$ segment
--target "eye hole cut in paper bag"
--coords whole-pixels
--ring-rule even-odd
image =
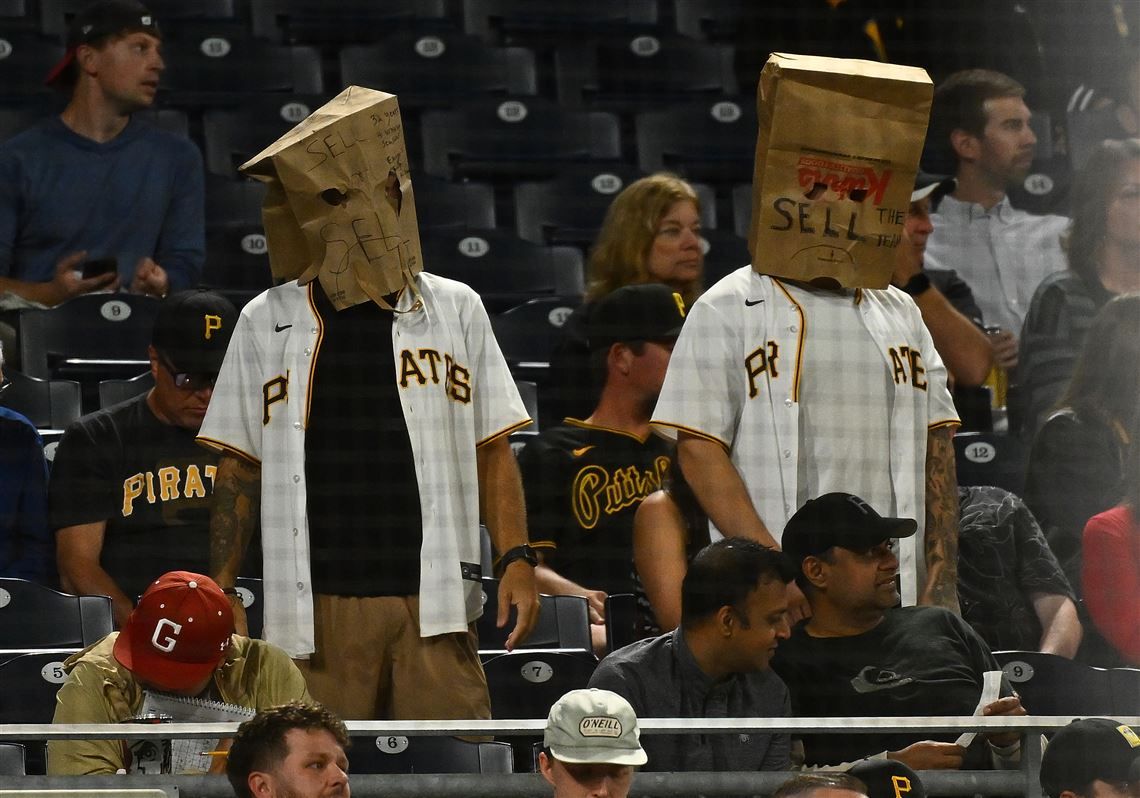
[[[866,61],[773,53],[760,74],[757,103],[759,127],[754,170],[753,207],[749,239],[753,268],[761,273],[829,286],[885,288],[889,283],[925,138],[934,88],[924,69]]]
[[[396,95],[351,85],[241,167],[241,171],[269,184],[262,210],[272,272],[278,281],[297,279],[303,284],[317,278],[337,310],[370,300],[387,307],[386,297],[410,284],[422,268],[422,254],[399,107]]]

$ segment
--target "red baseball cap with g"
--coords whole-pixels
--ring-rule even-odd
[[[234,623],[230,602],[219,586],[207,576],[185,571],[173,571],[162,575],[147,588],[116,640],[113,651],[116,660],[141,680],[162,690],[177,692],[196,688],[221,664],[228,650]]]

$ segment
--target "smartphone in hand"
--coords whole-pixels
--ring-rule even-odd
[[[82,274],[82,279],[89,279],[111,273],[117,272],[117,258],[113,257],[88,260],[83,263]]]

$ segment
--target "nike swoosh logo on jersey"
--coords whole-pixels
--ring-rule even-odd
[[[575,457],[579,457],[596,447],[593,445],[583,447],[572,450],[572,455]]]
[[[753,300],[747,300],[746,298],[745,303],[746,306],[751,307],[763,303],[765,299]]]
[[[275,324],[275,332],[281,332],[292,327],[293,324],[285,325]]]
[[[891,689],[907,685],[913,682],[913,677],[904,676],[892,671],[872,666],[866,666],[855,677],[850,680],[850,684],[855,691],[862,694]]]

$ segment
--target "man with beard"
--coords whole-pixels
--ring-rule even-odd
[[[685,319],[684,303],[680,295],[661,283],[625,286],[599,301],[588,332],[594,367],[606,374],[600,400],[589,417],[583,420],[568,418],[559,425],[544,431],[519,454],[532,542],[542,561],[535,573],[540,593],[580,595],[589,599],[596,644],[604,640],[604,603],[607,594],[638,592],[632,561],[633,518],[642,499],[660,488],[671,461],[670,445],[650,432],[649,418],[660,390],[673,346]]]
[[[349,744],[345,724],[322,705],[308,706],[294,702],[261,712],[256,717],[241,724],[227,758],[226,774],[237,798],[349,798],[348,761],[345,751]]]

